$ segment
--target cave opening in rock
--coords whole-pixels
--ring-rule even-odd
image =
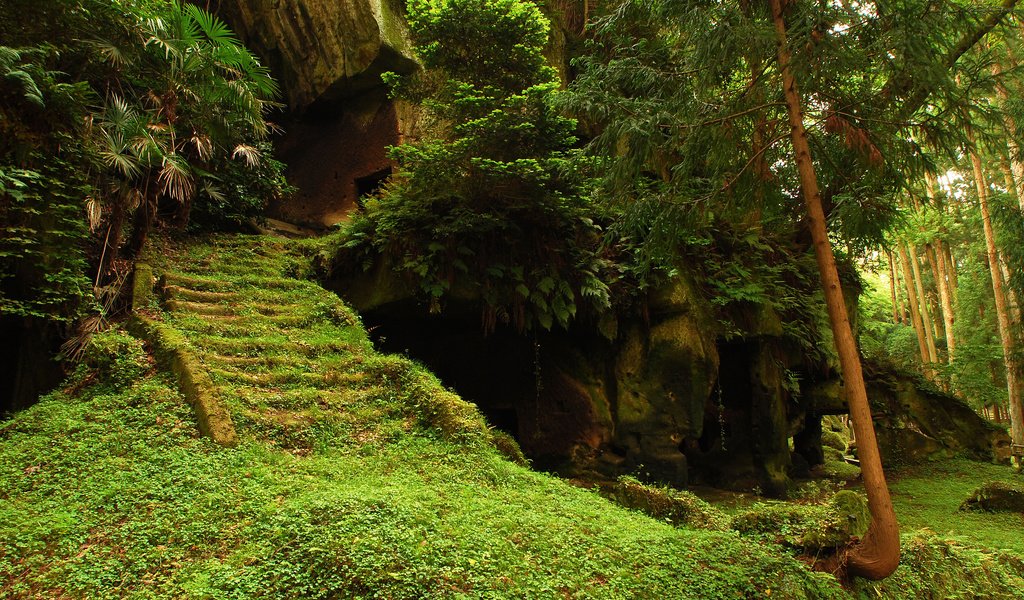
[[[390,178],[393,173],[393,167],[389,166],[364,176],[355,179],[357,204],[362,208],[366,198],[375,194],[383,187]]]
[[[363,314],[363,320],[377,348],[385,352],[404,354],[426,365],[446,386],[451,388],[464,399],[477,405],[491,426],[502,430],[520,439],[523,419],[529,419],[528,400],[536,397],[538,392],[535,371],[536,355],[533,338],[503,327],[490,334],[484,336],[479,319],[449,311],[442,315],[425,315],[414,306],[399,303]]]
[[[400,301],[362,313],[363,320],[378,349],[387,352],[404,354],[424,364],[448,387],[477,406],[490,425],[512,435],[536,468],[565,475],[573,474],[580,453],[591,452],[605,440],[609,425],[600,420],[590,397],[573,378],[567,376],[567,362],[586,360],[578,351],[573,352],[567,334],[519,332],[510,327],[501,326],[485,335],[476,306],[448,306],[442,315],[427,315],[422,306],[412,301]]]

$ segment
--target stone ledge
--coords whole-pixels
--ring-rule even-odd
[[[150,344],[154,355],[161,368],[171,371],[175,376],[180,390],[194,410],[200,432],[221,446],[232,447],[238,445],[238,438],[229,411],[221,402],[215,391],[215,387],[203,367],[187,348],[187,344],[183,336],[168,326],[143,314],[140,310],[147,306],[152,295],[153,270],[148,264],[138,263],[135,267],[132,304],[133,312],[127,324],[127,329],[130,334]]]
[[[199,363],[185,347],[185,342],[181,335],[166,325],[140,314],[135,314],[128,320],[128,331],[133,335],[149,343],[160,366],[174,373],[181,391],[194,410],[201,433],[222,446],[233,447],[238,444],[238,438],[229,412],[217,396],[214,385]]]

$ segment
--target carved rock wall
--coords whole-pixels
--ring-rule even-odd
[[[417,111],[388,98],[380,75],[387,70],[407,74],[417,68],[399,0],[245,0],[220,5],[219,11],[245,41],[260,56],[280,82],[287,109],[279,123],[285,132],[276,142],[278,157],[288,165],[287,178],[299,191],[292,197],[270,205],[268,216],[311,228],[324,228],[343,220],[358,205],[359,197],[370,192],[389,175],[392,164],[385,147],[395,145],[414,133]]]
[[[400,0],[244,0],[237,2],[221,2],[219,10],[245,42],[261,56],[282,84],[291,111],[302,111],[315,103],[348,98],[380,86],[380,73],[390,70],[407,72],[415,68]]]

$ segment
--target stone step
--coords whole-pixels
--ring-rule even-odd
[[[190,336],[190,340],[195,347],[228,356],[252,356],[267,352],[287,354],[298,354],[304,356],[312,356],[348,353],[347,345],[339,343],[319,344],[309,344],[282,339],[278,340],[258,336],[243,339],[213,335],[201,335],[199,336]]]
[[[279,324],[286,325],[293,324],[300,321],[304,322],[308,317],[299,313],[309,309],[301,304],[289,303],[274,304],[237,301],[238,295],[234,294],[235,300],[228,302],[215,302],[182,300],[176,299],[168,300],[165,304],[168,310],[179,312],[189,312],[206,316],[245,316],[250,313],[261,316],[270,317],[283,317]],[[272,322],[278,323],[276,319]]]
[[[247,385],[259,387],[270,387],[290,385],[305,386],[317,389],[328,389],[343,386],[358,385],[364,381],[365,376],[362,372],[351,373],[332,371],[325,373],[314,371],[266,371],[258,373],[254,373],[228,368],[220,368],[211,366],[209,370],[210,374],[226,381],[243,383]]]
[[[317,389],[313,388],[283,389],[268,387],[243,385],[219,386],[218,391],[224,398],[236,398],[247,404],[256,405],[262,405],[280,408],[317,406],[325,410],[342,410],[367,394],[370,390],[360,389]]]
[[[164,297],[169,300],[177,300],[190,302],[213,303],[237,301],[241,296],[238,292],[216,292],[196,290],[176,285],[167,285],[162,291]]]
[[[222,304],[203,302],[195,302],[183,300],[167,300],[165,304],[166,309],[173,312],[185,312],[205,316],[236,316],[234,309],[230,306]]]

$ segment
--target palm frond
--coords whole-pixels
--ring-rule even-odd
[[[255,167],[260,163],[262,156],[257,148],[246,144],[239,144],[233,149],[232,158],[236,158],[241,157],[249,167]]]
[[[181,155],[171,154],[163,157],[162,165],[158,177],[158,181],[162,187],[160,192],[180,202],[184,202],[192,195],[194,184],[188,162]]]

